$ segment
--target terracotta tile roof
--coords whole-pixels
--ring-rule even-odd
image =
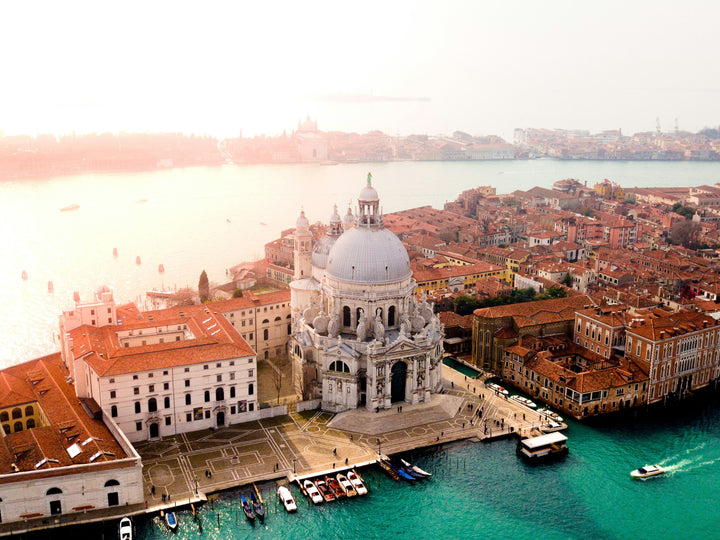
[[[574,320],[575,311],[596,305],[595,301],[588,294],[569,297],[545,300],[485,308],[475,310],[474,314],[479,317],[490,318],[512,317],[518,320],[522,319],[525,324],[538,324],[555,320]]]
[[[22,471],[31,471],[91,463],[90,458],[95,456],[94,462],[111,461],[128,457],[122,448],[102,421],[90,417],[78,400],[72,385],[68,383],[68,373],[61,360],[61,354],[57,353],[4,369],[1,374],[8,375],[8,382],[23,381],[33,394],[32,402],[38,404],[49,424],[6,435],[0,442],[0,474],[12,473],[13,462]],[[72,458],[66,449],[76,443],[82,452]],[[22,401],[18,405],[27,403],[27,397],[22,394]]]

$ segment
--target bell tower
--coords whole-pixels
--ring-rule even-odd
[[[312,234],[309,226],[309,222],[302,210],[296,222],[296,227],[294,241],[294,280],[312,277]]]

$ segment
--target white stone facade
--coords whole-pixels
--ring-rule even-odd
[[[323,410],[337,412],[363,406],[370,410],[391,408],[393,403],[416,403],[429,400],[432,393],[442,390],[441,366],[443,329],[431,308],[425,301],[417,302],[414,292],[416,285],[411,272],[407,252],[398,238],[384,228],[377,193],[371,185],[369,176],[367,186],[361,191],[354,227],[348,227],[334,238],[327,254],[314,252],[309,279],[307,268],[295,273],[297,278],[291,285],[292,297],[293,331],[289,346],[293,364],[296,390],[307,399],[321,398]],[[341,224],[336,211],[331,219],[330,233]],[[298,221],[298,236],[303,236],[301,217]]]

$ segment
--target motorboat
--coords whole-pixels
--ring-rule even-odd
[[[254,522],[256,516],[251,503],[244,494],[241,494],[241,502],[243,510],[247,518],[250,522]]]
[[[335,476],[337,481],[348,497],[353,497],[357,495],[357,491],[349,480],[346,476],[340,473]]]
[[[364,495],[368,493],[368,491],[359,475],[353,470],[349,470],[347,474],[347,478],[353,485],[359,495]]]
[[[253,509],[256,515],[262,523],[264,520],[265,514],[263,505],[258,499],[251,491],[250,496]]]
[[[568,454],[569,450],[566,444],[567,437],[559,432],[553,432],[539,436],[526,438],[519,441],[516,450],[518,455],[531,462],[537,462],[562,457]]]
[[[333,491],[327,484],[324,480],[320,479],[315,481],[315,485],[325,501],[328,502],[332,501],[336,499],[336,497]]]
[[[313,503],[316,504],[322,503],[324,499],[320,493],[315,485],[310,480],[306,480],[302,483],[306,493]]]
[[[171,531],[175,531],[178,527],[178,523],[177,518],[175,513],[171,511],[172,512],[167,512],[165,515],[165,521],[168,527]]]
[[[556,422],[561,423],[563,422],[563,418],[561,416],[554,412],[546,408],[539,408],[541,409],[537,409],[537,412],[547,417]]]
[[[494,383],[489,383],[488,382],[487,387],[497,393],[504,395],[508,395],[508,391],[506,389],[499,385]]]
[[[133,540],[133,526],[132,521],[130,517],[123,517],[119,523],[119,540]]]
[[[298,509],[295,501],[289,489],[284,486],[280,486],[277,491],[278,496],[282,503],[288,513],[294,512]]]
[[[347,496],[347,494],[340,484],[337,479],[326,475],[325,482],[330,488],[337,499],[343,498]]]
[[[406,461],[402,459],[401,458],[401,463],[407,468],[424,477],[428,477],[432,476],[432,473],[427,472],[420,468],[416,466],[412,465]]]
[[[532,401],[525,397],[519,396],[510,396],[510,399],[521,405],[524,405],[533,409],[537,406],[534,401]]]
[[[665,468],[664,468],[659,465],[646,465],[635,470],[630,473],[631,477],[639,479],[660,475],[666,472]]]

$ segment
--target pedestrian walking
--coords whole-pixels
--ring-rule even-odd
[[[348,458],[345,458],[345,464],[347,467],[348,463]]]
[[[151,487],[151,493],[154,497],[155,493],[155,487],[153,484]]]

